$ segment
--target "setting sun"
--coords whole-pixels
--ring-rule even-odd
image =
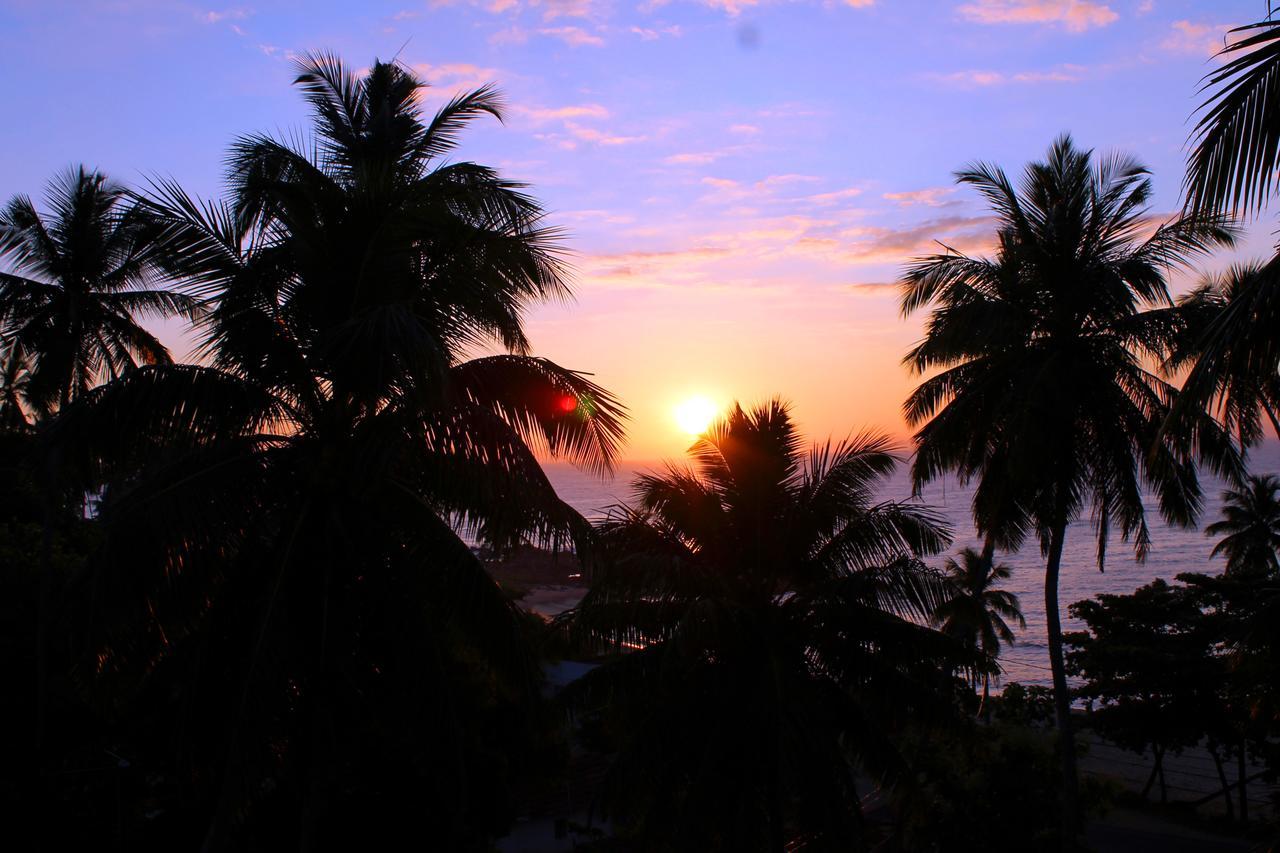
[[[718,414],[718,407],[708,398],[701,396],[695,396],[687,399],[677,405],[674,411],[675,420],[681,429],[690,435],[696,436],[706,431]]]

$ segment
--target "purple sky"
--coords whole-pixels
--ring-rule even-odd
[[[577,303],[537,309],[530,321],[537,350],[571,367],[590,370],[631,405],[634,417],[631,457],[677,453],[688,440],[672,423],[671,408],[693,393],[723,402],[783,394],[815,437],[874,425],[903,435],[898,406],[913,382],[897,362],[918,333],[918,322],[900,320],[890,284],[905,261],[941,242],[977,252],[988,244],[991,226],[975,197],[951,187],[951,171],[975,159],[994,160],[1014,172],[1067,129],[1085,146],[1133,153],[1155,171],[1157,214],[1175,209],[1197,85],[1228,28],[1264,14],[1263,0],[848,0],[841,2],[494,0],[483,2],[266,2],[241,4],[85,2],[0,2],[4,122],[0,127],[0,192],[38,194],[51,173],[81,161],[132,184],[153,173],[174,177],[198,195],[218,194],[224,151],[238,133],[295,131],[305,126],[303,103],[289,85],[293,52],[332,49],[356,67],[396,55],[434,85],[429,106],[459,89],[496,81],[509,98],[508,122],[476,124],[459,154],[531,183],[575,253]],[[1270,249],[1272,223],[1264,218],[1244,253],[1261,254]]]

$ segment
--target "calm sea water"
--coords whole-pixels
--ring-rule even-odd
[[[1219,518],[1223,484],[1207,477],[1203,482],[1207,500],[1200,529],[1183,529],[1163,524],[1154,500],[1147,501],[1153,544],[1144,563],[1135,562],[1131,549],[1114,537],[1108,549],[1105,574],[1096,565],[1096,537],[1087,517],[1068,528],[1060,580],[1060,604],[1065,630],[1080,630],[1084,626],[1068,617],[1067,604],[1104,593],[1126,594],[1158,577],[1171,580],[1180,572],[1220,573],[1224,563],[1210,556],[1214,541],[1204,535],[1203,526]],[[1011,566],[1014,572],[1006,587],[1018,596],[1027,621],[1026,631],[1019,632],[1017,644],[1003,653],[1004,680],[1047,686],[1050,682],[1043,597],[1043,563],[1037,543],[1031,542],[1018,553],[1002,555],[997,559]],[[612,480],[603,481],[566,464],[547,464],[548,475],[563,500],[588,517],[598,517],[608,506],[628,500],[631,493],[631,483],[636,474],[660,468],[659,463],[623,463]],[[967,546],[979,546],[969,514],[971,490],[942,480],[929,487],[921,499],[945,513],[956,532],[951,554]],[[1255,473],[1280,472],[1280,443],[1269,443],[1253,451],[1251,467]],[[900,468],[881,494],[882,499],[907,499],[911,493],[904,466]]]

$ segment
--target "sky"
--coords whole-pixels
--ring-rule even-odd
[[[482,162],[528,184],[566,236],[575,300],[532,309],[528,325],[536,353],[593,376],[625,401],[632,416],[628,459],[679,455],[690,441],[673,412],[696,394],[722,405],[784,397],[807,433],[818,440],[876,427],[906,440],[900,404],[918,379],[901,367],[901,357],[920,336],[921,317],[901,318],[893,285],[906,263],[943,245],[983,253],[992,242],[992,223],[978,197],[953,185],[952,172],[979,159],[1016,172],[1067,131],[1084,147],[1133,154],[1154,171],[1156,216],[1176,210],[1197,90],[1229,28],[1264,16],[1265,0],[480,0],[205,3],[0,1],[0,195],[40,194],[49,176],[82,162],[130,184],[165,175],[205,198],[221,193],[225,151],[240,133],[296,133],[306,125],[305,107],[291,84],[293,58],[304,51],[332,50],[356,68],[394,56],[432,85],[423,102],[431,110],[458,91],[493,81],[507,97],[506,121],[473,124],[455,158]],[[1235,257],[1268,254],[1275,225],[1263,218]],[[189,344],[178,327],[161,333],[180,357]],[[1234,257],[1224,254],[1204,264],[1217,269]]]

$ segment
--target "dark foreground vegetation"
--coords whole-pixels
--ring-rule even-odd
[[[918,486],[948,474],[973,483],[977,547],[952,552],[954,533],[929,506],[879,495],[902,455],[879,433],[808,447],[781,401],[731,410],[675,464],[635,482],[635,500],[593,527],[555,495],[537,460],[552,455],[607,475],[623,441],[624,406],[585,375],[532,355],[521,320],[531,304],[568,295],[558,238],[523,188],[454,155],[467,123],[503,110],[489,87],[457,97],[430,118],[421,112],[418,80],[394,63],[356,75],[328,55],[302,60],[296,83],[313,110],[310,136],[300,143],[251,134],[232,145],[225,200],[201,202],[166,180],[133,192],[83,168],[54,180],[42,207],[17,197],[0,213],[2,384],[0,399],[0,660],[15,687],[6,706],[11,743],[0,797],[34,850],[491,850],[522,818],[549,818],[593,850],[1071,850],[1116,792],[1076,771],[1080,720],[1119,745],[1157,756],[1144,796],[1164,787],[1161,757],[1204,743],[1214,757],[1231,819],[1252,819],[1241,776],[1250,761],[1277,772],[1280,484],[1248,473],[1248,450],[1280,416],[1280,259],[1240,268],[1175,302],[1166,275],[1235,240],[1235,217],[1267,202],[1280,143],[1271,79],[1280,67],[1280,27],[1264,21],[1230,49],[1199,128],[1183,214],[1148,228],[1149,176],[1134,160],[1098,157],[1064,136],[1017,181],[982,163],[958,174],[988,201],[998,222],[995,255],[919,258],[902,277],[903,313],[928,312],[924,338],[905,361],[924,378],[905,406],[916,433],[910,470]],[[1142,558],[1152,539],[1141,496],[1153,493],[1166,522],[1200,523],[1205,469],[1231,483],[1223,518],[1210,526],[1227,569],[1072,605],[1089,630],[1062,636],[1056,588],[1068,526],[1089,512],[1097,525],[1099,566],[1114,532]],[[1032,540],[1043,553],[1053,690],[990,689],[1023,618],[998,556]],[[530,546],[569,553],[586,593],[579,606],[550,622],[520,609],[514,587],[561,571],[528,556]],[[185,320],[201,344],[193,364],[178,364],[140,321],[151,316]]]

